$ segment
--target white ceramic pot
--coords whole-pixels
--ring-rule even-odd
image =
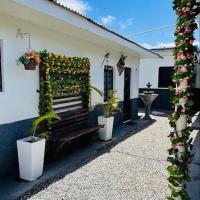
[[[104,116],[99,116],[98,119],[98,124],[100,125],[104,125],[104,127],[102,128],[100,128],[99,133],[99,139],[104,141],[108,141],[108,140],[112,139],[112,135],[113,127],[114,118],[113,116],[108,118],[102,117]]]
[[[45,139],[41,138],[36,138],[37,141],[32,143],[28,142],[29,141],[31,140],[31,136],[20,140],[17,140],[18,158],[20,174],[20,178],[28,181],[32,181],[38,178],[42,175],[43,171],[44,158],[45,146]]]
[[[176,122],[176,128],[177,132],[183,131],[181,130],[184,129],[187,127],[187,117],[185,115],[181,115],[177,121]]]

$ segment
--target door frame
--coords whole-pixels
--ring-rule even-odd
[[[123,121],[126,121],[131,119],[131,68],[129,67],[125,67],[124,70],[124,98],[123,115]]]

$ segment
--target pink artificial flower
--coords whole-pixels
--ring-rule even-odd
[[[184,57],[183,51],[180,51],[177,55],[177,59],[178,61],[183,60],[185,60],[185,55]]]
[[[184,142],[180,142],[176,145],[179,146],[184,146],[185,143]]]
[[[182,10],[183,13],[186,9],[186,7],[183,7]]]
[[[172,168],[173,170],[177,170],[177,165],[173,165]]]
[[[182,89],[178,89],[177,88],[176,93],[180,94],[184,91]]]
[[[187,96],[183,96],[182,99],[186,101],[188,98]]]
[[[189,59],[193,57],[193,55],[191,54],[187,54],[187,58]]]
[[[179,51],[178,54],[179,57],[182,57],[183,55],[183,51]]]
[[[176,41],[175,46],[178,47],[179,45],[178,41],[177,43]]]
[[[186,108],[182,108],[181,111],[183,113],[187,112],[186,111]]]
[[[180,137],[182,137],[182,133],[181,132],[177,132],[177,136]]]

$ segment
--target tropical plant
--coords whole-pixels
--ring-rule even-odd
[[[91,85],[90,84],[90,88],[96,92],[102,97],[103,97],[103,92],[99,89]]]
[[[91,112],[92,108],[92,104],[91,91],[93,90],[94,91],[102,97],[103,97],[103,92],[99,89],[91,85],[89,86],[90,90],[89,88],[90,92],[89,99],[89,108]]]
[[[60,117],[57,114],[53,113],[50,112],[50,113],[45,114],[37,118],[32,124],[32,126],[30,130],[31,134],[31,141],[33,142],[37,141],[35,139],[35,134],[38,127],[43,121],[51,119],[59,119],[60,121]],[[48,132],[42,132],[41,134],[40,132],[40,137],[42,137],[47,138],[48,136]]]
[[[17,63],[20,63],[26,65],[30,63],[40,64],[41,60],[40,62],[40,58],[37,52],[33,50],[31,51],[29,51],[25,53],[20,57],[19,58],[17,61]]]
[[[115,114],[117,111],[121,111],[121,110],[118,105],[118,103],[120,100],[120,99],[115,97],[115,93],[118,91],[110,90],[108,92],[108,99],[107,101],[103,103],[99,103],[98,106],[99,104],[102,108],[103,112],[103,116],[106,118],[108,118]]]

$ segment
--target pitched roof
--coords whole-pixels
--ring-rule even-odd
[[[157,53],[142,46],[134,42],[126,37],[125,37],[122,35],[114,31],[109,29],[101,24],[98,23],[91,18],[80,13],[60,3],[56,0],[46,0],[54,4],[63,8],[72,13],[77,15],[77,16],[81,17],[91,23],[111,33],[125,40],[126,41],[127,41],[139,47],[156,55],[161,58],[163,57],[161,56]]]

